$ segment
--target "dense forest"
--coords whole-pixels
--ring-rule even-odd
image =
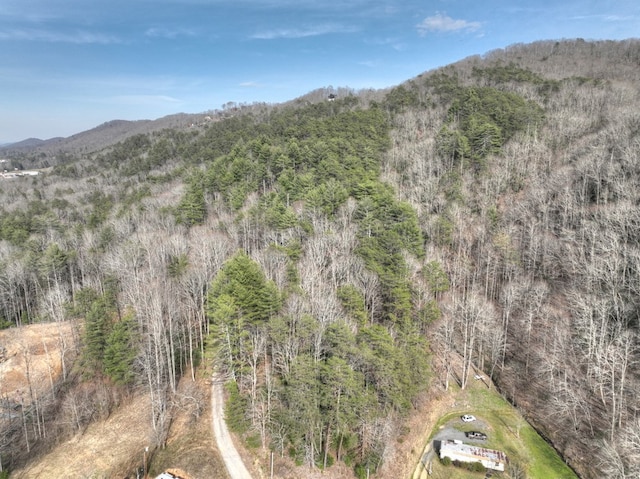
[[[235,105],[202,124],[135,135],[99,151],[57,155],[53,168],[38,176],[0,182],[0,328],[17,328],[40,321],[72,325],[73,335],[61,334],[62,372],[45,390],[30,386],[24,397],[0,397],[4,414],[0,415],[0,463],[15,468],[114,410],[126,394],[148,394],[155,446],[167,440],[179,379],[193,377],[204,364],[214,364],[227,381],[227,422],[246,442],[291,457],[298,465],[325,468],[342,461],[360,478],[382,466],[404,419],[431,388],[446,388],[456,377],[463,389],[471,370],[483,370],[583,478],[640,476],[639,372],[640,282],[640,43],[577,40],[516,45],[426,73],[384,92],[342,89],[328,102],[328,88],[283,105]],[[13,160],[26,167],[44,160],[23,152]]]

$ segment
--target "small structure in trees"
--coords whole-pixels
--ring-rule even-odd
[[[156,477],[155,479],[188,479],[186,474],[181,471],[173,470],[169,469],[157,476]]]
[[[501,451],[483,448],[462,443],[461,441],[455,440],[446,440],[441,442],[440,453],[440,459],[447,457],[454,461],[466,462],[470,463],[475,462],[480,462],[484,467],[498,471],[504,472],[507,459],[505,454]]]

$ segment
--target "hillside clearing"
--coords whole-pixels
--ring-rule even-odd
[[[483,381],[473,381],[464,391],[455,386],[451,387],[447,394],[453,402],[453,407],[439,418],[431,430],[423,456],[431,449],[434,436],[445,427],[455,429],[461,432],[475,430],[486,432],[488,436],[487,440],[482,442],[481,446],[505,452],[512,467],[517,467],[526,473],[526,477],[533,479],[546,479],[551,477],[559,479],[577,479],[576,475],[562,460],[556,451],[542,438],[520,413],[501,396],[492,385],[489,389]],[[433,455],[432,476],[428,475],[424,466],[419,464],[413,474],[413,479],[425,479],[426,477],[459,479],[478,477],[483,475],[444,465]],[[474,414],[477,418],[477,422],[465,423],[460,420],[461,414]]]

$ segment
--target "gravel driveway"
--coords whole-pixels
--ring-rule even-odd
[[[226,466],[228,472],[231,479],[252,479],[232,441],[224,417],[223,381],[219,378],[214,376],[212,383],[211,399],[212,405],[212,426],[220,454]]]

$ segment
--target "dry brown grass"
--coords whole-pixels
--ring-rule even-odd
[[[144,448],[151,436],[148,414],[149,408],[148,398],[143,395],[137,395],[120,408],[106,420],[91,424],[83,434],[79,434],[56,447],[50,452],[24,468],[14,471],[11,477],[16,479],[65,477],[66,478],[111,478],[126,477],[128,472],[137,464],[141,464]]]
[[[106,420],[91,424],[85,432],[58,446],[49,453],[22,469],[14,471],[11,477],[16,479],[61,477],[70,478],[116,478],[135,477],[134,472],[137,467],[141,467],[145,447],[151,444],[152,430],[150,426],[148,398],[143,393],[133,397]],[[165,447],[149,453],[149,476],[154,477],[164,471],[171,471],[185,479],[228,479],[227,475],[212,438],[209,408],[205,405],[200,416],[196,415],[197,404],[185,401],[174,408],[175,416]],[[190,386],[204,393],[203,401],[208,402],[207,384],[203,381]]]
[[[210,383],[208,379],[197,379],[195,383],[189,378],[183,378],[178,389],[174,418],[168,439],[165,447],[154,452],[150,467],[151,478],[165,471],[173,471],[180,477],[187,479],[228,479],[225,467],[221,459],[213,438],[211,427],[210,388]],[[202,404],[196,404],[196,396]]]
[[[402,479],[411,477],[413,472],[421,457],[424,447],[433,428],[438,420],[444,413],[452,408],[454,400],[451,394],[446,393],[438,388],[433,387],[429,395],[425,396],[417,408],[407,419],[404,425],[404,434],[397,439],[395,446],[385,461],[376,477],[383,478],[393,478]]]

